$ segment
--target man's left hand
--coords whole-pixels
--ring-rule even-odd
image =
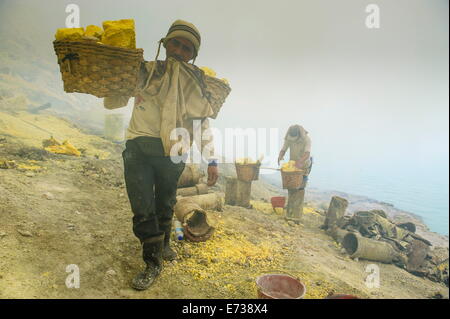
[[[301,160],[297,160],[295,163],[295,165],[298,169],[302,169],[303,165],[304,167],[304,162]]]
[[[208,175],[207,186],[214,186],[216,183],[219,175],[218,173],[218,169],[217,165],[209,165],[207,171]]]

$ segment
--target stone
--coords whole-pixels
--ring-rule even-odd
[[[204,259],[201,259],[197,262],[200,264],[206,266],[208,266],[209,263],[208,260],[203,258]]]
[[[33,236],[31,232],[26,230],[19,229],[17,230],[19,234],[25,237],[31,237]]]
[[[47,192],[42,195],[42,196],[48,200],[52,200],[54,199],[54,195],[52,194],[53,193]]]
[[[112,270],[114,269],[109,269],[106,273],[107,276],[115,276],[117,275],[116,271]]]

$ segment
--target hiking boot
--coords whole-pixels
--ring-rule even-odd
[[[171,222],[169,224],[160,226],[160,230],[164,232],[164,242],[163,251],[162,255],[164,260],[168,261],[172,261],[176,259],[177,258],[177,254],[174,250],[170,248],[170,240],[172,227]]]
[[[162,261],[163,239],[163,235],[151,239],[143,242],[143,258],[146,265],[146,269],[140,273],[133,279],[132,283],[132,287],[137,290],[144,290],[148,289],[159,275],[162,270]]]

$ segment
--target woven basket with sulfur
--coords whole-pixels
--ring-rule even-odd
[[[282,179],[282,183],[283,189],[299,189],[303,182],[303,171],[299,170],[300,171],[285,171],[281,170]]]
[[[223,81],[215,77],[210,77],[212,76],[205,75],[206,93],[206,98],[207,97],[214,112],[211,118],[215,119],[217,116],[226,98],[230,94],[231,90],[230,86]]]
[[[101,98],[111,96],[134,96],[135,91],[137,86],[140,64],[143,60],[143,49],[132,49],[113,46],[102,44],[89,40],[81,40],[79,41],[55,41],[53,42],[64,84],[64,91],[70,93],[75,92],[91,94]]]
[[[246,182],[250,182],[256,180],[258,180],[260,167],[260,163],[243,164],[235,163],[236,171],[236,173],[238,180]]]

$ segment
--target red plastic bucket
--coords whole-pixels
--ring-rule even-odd
[[[259,276],[256,280],[257,291],[259,299],[302,299],[306,292],[306,288],[304,284],[299,281],[299,280],[288,275],[280,274],[267,274],[265,275]]]
[[[279,196],[275,197],[271,197],[271,203],[273,208],[284,208],[285,206],[286,198],[282,196]]]

